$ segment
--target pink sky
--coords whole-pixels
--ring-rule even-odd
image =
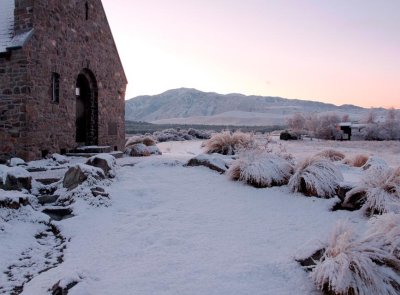
[[[172,88],[187,87],[222,93],[239,93],[323,101],[340,105],[348,103],[369,107],[400,107],[400,0],[337,0],[333,1],[317,0],[251,0],[245,1],[223,0],[145,0],[102,0],[129,82],[126,99],[143,94],[157,94]]]

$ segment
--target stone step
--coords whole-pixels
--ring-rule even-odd
[[[79,146],[81,147],[77,147],[75,150],[76,153],[110,153],[112,150],[111,146]]]
[[[37,197],[39,203],[42,205],[55,203],[59,197],[58,195],[42,195]]]
[[[45,185],[48,185],[59,181],[60,180],[62,179],[60,178],[56,178],[52,177],[54,178],[37,178],[35,179],[36,181]]]
[[[88,158],[94,156],[98,154],[100,154],[100,152],[88,153],[74,152],[72,153],[67,153],[66,156],[77,157],[86,157]],[[119,151],[114,151],[110,152],[103,152],[112,155],[116,158],[122,158],[123,156],[123,152]]]

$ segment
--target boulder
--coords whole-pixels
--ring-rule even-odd
[[[89,178],[89,177],[98,180],[104,179],[105,175],[102,169],[95,167],[83,164],[77,164],[77,165],[70,167],[66,173],[65,173],[63,181],[63,187],[69,189],[67,190],[71,190],[77,187]]]
[[[189,161],[186,166],[203,166],[207,167],[212,170],[216,171],[220,173],[225,173],[229,166],[227,159],[223,159],[220,155],[216,154],[209,155],[207,154],[201,154],[189,160]]]
[[[50,291],[52,295],[67,295],[69,290],[71,289],[79,283],[76,281],[69,282],[68,284],[64,284],[59,281],[57,283],[53,285]]]
[[[103,188],[99,187],[95,187],[91,189],[91,191],[94,197],[104,197],[108,198],[109,196],[109,195]]]
[[[89,158],[86,163],[88,165],[96,167],[102,169],[106,177],[112,178],[115,177],[115,173],[116,161],[115,157],[109,154],[99,154]]]
[[[126,149],[127,154],[134,157],[140,157],[154,155],[160,155],[162,154],[158,147],[156,145],[148,146],[142,143],[139,143],[131,145],[127,148]]]
[[[55,162],[59,164],[65,164],[69,162],[69,161],[68,157],[55,153],[53,155],[52,153],[51,159]]]
[[[24,194],[20,192],[13,192],[7,191],[7,192],[0,189],[0,208],[19,209],[20,207],[25,206],[30,204],[29,195]]]
[[[24,189],[29,190],[32,188],[32,177],[28,171],[21,167],[8,167],[1,164],[0,171],[0,188],[7,190],[20,190]]]
[[[336,190],[336,193],[340,200],[343,202],[346,196],[347,192],[348,192],[354,188],[355,186],[354,184],[345,182],[341,182],[343,183],[340,183]]]
[[[12,167],[19,166],[25,166],[27,165],[25,161],[23,159],[19,158],[18,158],[14,157],[16,158],[12,158],[8,161],[8,165]]]

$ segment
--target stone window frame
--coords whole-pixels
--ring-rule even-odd
[[[54,103],[58,104],[60,99],[60,74],[56,72],[52,72],[51,79],[51,102]]]

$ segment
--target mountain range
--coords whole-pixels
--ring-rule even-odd
[[[173,89],[157,95],[148,95],[135,97],[125,102],[125,116],[126,120],[135,121],[142,121],[163,124],[195,124],[218,125],[284,125],[287,118],[298,112],[303,113],[326,113],[333,112],[341,116],[348,114],[352,120],[358,120],[367,114],[370,110],[357,106],[348,104],[339,106],[321,102],[265,96],[250,96],[234,93],[224,95],[212,92],[203,92],[195,89],[185,88]],[[376,111],[382,111],[381,108]]]

